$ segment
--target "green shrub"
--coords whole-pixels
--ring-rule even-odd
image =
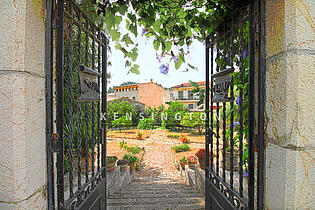
[[[181,118],[187,113],[187,106],[180,102],[171,102],[169,106],[165,112],[164,111],[164,116],[167,117],[166,124],[166,128],[174,128],[180,125]]]
[[[131,126],[132,125],[132,121],[128,118],[124,116],[121,117],[116,120],[113,120],[112,123],[113,127],[118,127],[121,132],[121,128],[124,128],[122,127],[126,128]]]
[[[138,157],[134,156],[135,155],[125,154],[123,158],[125,160],[127,160],[129,165],[133,164],[137,164],[138,160]]]
[[[198,130],[200,135],[201,133],[202,135],[203,128],[204,130],[205,122],[204,118],[206,117],[205,114],[206,113],[198,112],[193,112],[191,113],[186,113],[182,120],[181,120],[180,124],[183,126],[194,128]]]
[[[126,142],[124,141],[123,141],[118,144],[120,144],[120,148],[122,148],[129,153],[133,154],[134,155],[139,154],[141,150],[141,148],[137,146],[133,147],[135,146],[128,146]]]
[[[166,136],[169,138],[173,138],[177,139],[181,136],[177,134],[170,134]]]
[[[141,120],[140,121],[137,127],[138,129],[142,129],[149,130],[154,128],[155,122],[152,118],[145,118]]]
[[[172,149],[177,153],[187,151],[191,148],[186,144],[181,144],[183,145],[173,146]]]

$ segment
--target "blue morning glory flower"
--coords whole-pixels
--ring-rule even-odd
[[[234,129],[235,127],[236,126],[240,124],[239,122],[235,122],[233,125]]]
[[[245,59],[247,57],[248,53],[247,49],[246,51],[245,49],[243,52],[243,59]]]
[[[247,177],[248,176],[248,172],[245,172],[244,175],[244,177]]]
[[[163,64],[158,68],[160,69],[160,73],[165,74],[165,75],[168,74],[169,69],[168,66],[167,66]]]
[[[236,103],[238,107],[239,105],[239,96],[237,96]]]

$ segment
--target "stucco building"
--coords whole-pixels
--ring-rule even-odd
[[[115,92],[115,97],[118,98],[126,97],[133,100],[138,101],[145,104],[145,105],[154,108],[152,107],[157,107],[163,104],[165,104],[165,90],[162,86],[158,84],[153,82],[153,80],[149,81],[151,82],[145,83],[135,84],[131,84],[127,85],[114,87]]]
[[[171,95],[169,99],[169,101],[176,101],[184,103],[190,110],[195,110],[199,108],[199,107],[197,104],[199,100],[199,96],[195,94],[192,92],[195,87],[189,83],[184,83],[172,87]],[[200,89],[205,89],[205,81],[201,81],[196,83],[198,84]]]

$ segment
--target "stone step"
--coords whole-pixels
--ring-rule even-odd
[[[188,193],[182,193],[170,192],[168,191],[164,193],[149,192],[137,193],[124,193],[122,192],[114,194],[109,196],[109,199],[119,199],[138,198],[167,198],[165,199],[172,198],[183,198],[198,197],[202,197],[204,196],[200,193],[196,193],[192,192]]]
[[[168,189],[154,190],[140,190],[134,191],[136,190],[129,190],[125,191],[125,189],[119,192],[114,193],[117,194],[124,194],[129,195],[146,194],[157,194],[155,195],[162,194],[168,194],[172,193],[185,194],[193,194],[197,192],[192,188],[190,189]]]
[[[166,198],[168,199],[162,198],[137,198],[117,199],[108,199],[107,201],[107,205],[112,206],[131,205],[157,205],[180,204],[198,204],[203,203],[203,198],[197,198],[192,197],[186,198],[182,197],[184,198],[179,197],[181,198]]]
[[[164,206],[158,205],[131,205],[125,204],[127,205],[115,206],[107,206],[107,210],[202,210],[205,208],[204,204],[178,204],[162,205]]]
[[[193,187],[183,184],[177,184],[179,183],[171,184],[150,184],[144,185],[146,184],[140,185],[139,185],[131,183],[131,184],[128,185],[123,189],[128,191],[131,190],[155,190],[172,189],[184,189],[186,190],[193,189]]]

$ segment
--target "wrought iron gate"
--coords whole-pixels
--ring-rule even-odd
[[[240,18],[237,22],[225,24],[207,37],[206,42],[206,112],[207,116],[206,127],[206,209],[264,209],[264,103],[264,54],[263,43],[264,25],[261,16],[264,12],[263,1],[252,1],[248,7],[248,16]],[[258,61],[258,65],[254,64]]]
[[[106,78],[107,70],[107,39],[105,35],[77,5],[74,1],[70,0],[48,0],[47,21],[46,50],[47,54],[46,65],[47,69],[46,82],[47,112],[47,163],[48,185],[48,199],[49,209],[94,209],[106,209],[106,124],[104,115],[106,108],[107,82]],[[55,179],[55,170],[57,179]]]

